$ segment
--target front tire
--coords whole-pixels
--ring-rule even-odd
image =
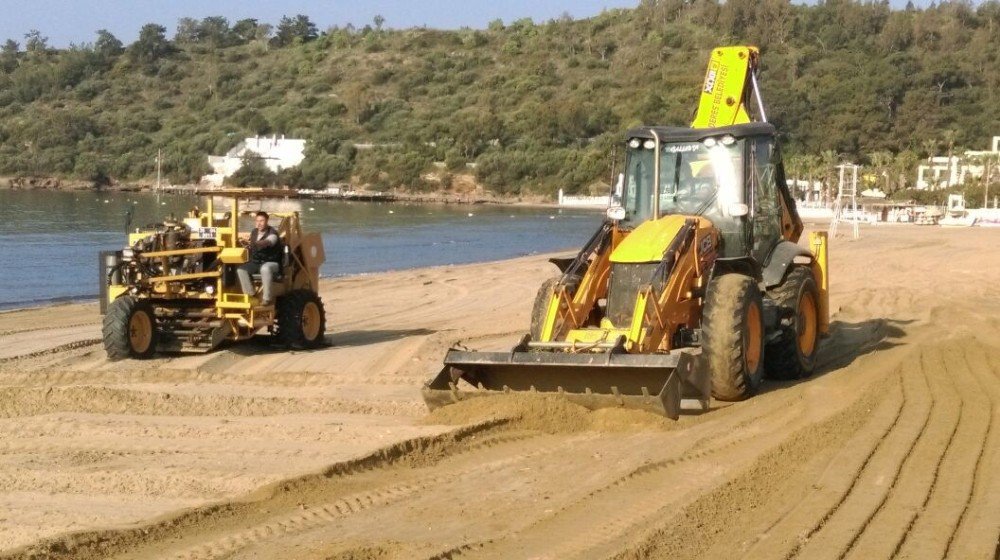
[[[812,272],[808,267],[798,266],[789,271],[783,284],[771,291],[770,296],[780,309],[792,311],[792,324],[782,325],[780,336],[765,347],[765,374],[771,379],[792,380],[810,376],[814,371],[819,337],[818,318],[819,293]]]
[[[532,341],[538,341],[540,340],[550,301],[555,287],[560,282],[560,277],[554,277],[546,280],[540,287],[536,295],[532,310],[530,329],[530,333]]]
[[[314,292],[307,290],[295,290],[277,300],[277,337],[285,346],[310,349],[319,347],[324,341],[326,316],[321,298]]]
[[[109,306],[104,317],[102,331],[105,350],[109,359],[115,361],[129,358],[136,359],[151,359],[155,353],[159,337],[159,332],[153,306],[148,300],[141,300],[131,296],[125,296],[117,299]]]
[[[702,322],[703,352],[712,376],[712,394],[716,399],[724,401],[740,401],[752,396],[758,389],[763,377],[763,347],[764,335],[762,295],[753,279],[740,274],[727,274],[713,280],[709,287],[704,309]]]

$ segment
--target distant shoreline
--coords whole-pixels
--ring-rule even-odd
[[[355,191],[353,195],[343,197],[296,193],[294,198],[321,200],[396,203],[413,203],[471,205],[487,205],[577,209],[603,211],[604,208],[585,206],[560,205],[552,198],[542,195],[530,195],[514,197],[446,192],[415,193],[411,192]],[[155,186],[144,183],[98,186],[86,181],[67,181],[52,177],[24,178],[0,177],[0,190],[34,191],[87,192],[133,192],[156,193]],[[195,185],[172,185],[162,187],[161,192],[167,194],[188,194],[199,188]]]

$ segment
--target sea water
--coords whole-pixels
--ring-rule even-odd
[[[245,210],[299,211],[306,230],[322,232],[327,258],[320,272],[323,278],[442,265],[482,262],[579,248],[601,224],[602,214],[596,211],[497,205],[450,205],[352,202],[299,199],[251,201]],[[98,291],[98,251],[121,249],[125,243],[126,214],[131,214],[131,229],[160,221],[170,213],[182,218],[194,205],[205,209],[205,200],[193,195],[83,191],[79,192],[0,190],[0,308],[20,307],[54,302],[95,298]]]

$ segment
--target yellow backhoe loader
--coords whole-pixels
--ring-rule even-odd
[[[237,268],[248,261],[248,250],[240,241],[240,218],[253,216],[242,208],[248,200],[288,197],[289,191],[258,189],[223,189],[196,193],[208,197],[205,211],[195,208],[183,219],[172,218],[128,232],[128,244],[123,250],[100,253],[100,280],[104,346],[109,359],[147,359],[159,351],[207,352],[225,340],[236,341],[248,339],[264,328],[272,332],[285,345],[310,349],[323,343],[326,313],[318,293],[319,268],[325,258],[322,237],[317,233],[304,233],[298,212],[271,212],[271,224],[278,232],[282,257],[273,288],[274,304],[262,302],[259,275],[251,278],[257,293],[245,295],[236,279]]]
[[[559,394],[588,408],[621,407],[643,409],[677,418],[685,399],[707,408],[711,397],[729,401],[745,399],[755,392],[765,375],[788,380],[809,375],[814,369],[818,340],[829,328],[826,234],[812,233],[808,250],[797,243],[804,229],[786,184],[775,128],[768,123],[757,82],[759,51],[752,46],[722,47],[712,51],[696,116],[690,128],[646,126],[627,131],[625,172],[619,177],[607,219],[574,259],[553,260],[562,274],[542,284],[534,305],[530,331],[510,353],[449,350],[440,373],[422,389],[430,409],[465,399],[515,391]]]

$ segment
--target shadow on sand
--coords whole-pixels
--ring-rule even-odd
[[[413,336],[426,336],[438,332],[432,329],[419,328],[415,329],[387,330],[371,330],[349,331],[326,336],[327,344],[336,347],[351,347],[362,346],[394,341]]]
[[[906,335],[905,326],[914,321],[879,318],[856,322],[836,321],[831,322],[829,335],[820,341],[815,372],[811,377],[789,381],[766,380],[759,392],[763,393],[809,381],[831,372],[848,366],[860,357],[878,351],[885,350],[906,344],[901,340]]]

